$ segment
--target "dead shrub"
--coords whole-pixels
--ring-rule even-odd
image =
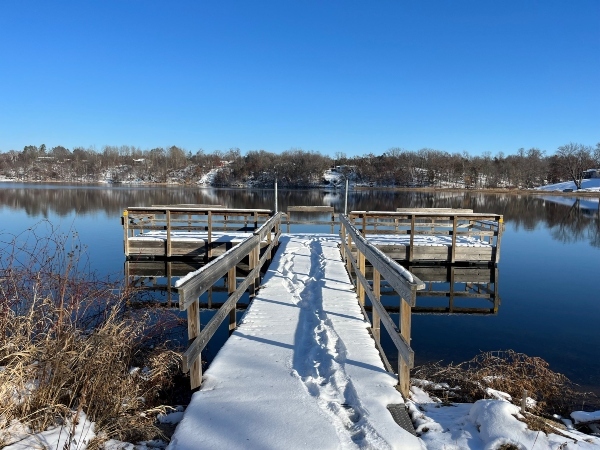
[[[509,394],[515,404],[520,405],[523,391],[527,389],[527,395],[536,401],[536,405],[531,407],[532,412],[545,415],[560,414],[566,415],[579,407],[586,398],[592,397],[592,394],[577,391],[576,386],[565,375],[549,370],[549,364],[541,358],[530,356],[510,350],[483,352],[467,362],[445,365],[438,362],[417,367],[413,372],[414,378],[427,380],[436,383],[446,383],[449,387],[442,390],[442,396],[446,396],[453,401],[470,402],[485,398],[491,398],[488,388]],[[434,386],[424,386],[425,390],[431,390]]]
[[[180,354],[164,345],[147,345],[150,339],[155,342],[159,341],[160,331],[156,326],[165,324],[139,311],[133,312],[124,307],[130,293],[112,283],[96,280],[93,275],[82,269],[82,249],[72,238],[50,233],[48,237],[38,237],[35,233],[23,239],[15,237],[0,250],[0,393],[0,417],[7,423],[16,418],[36,432],[63,421],[75,411],[84,411],[90,420],[96,423],[96,430],[109,437],[132,442],[151,439],[161,435],[155,424],[156,413],[167,410],[162,404],[165,399],[161,394],[169,389],[180,369]]]

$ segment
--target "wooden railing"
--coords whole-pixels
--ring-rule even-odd
[[[408,235],[409,239],[401,246],[394,249],[391,242],[384,250],[387,254],[397,260],[416,261],[443,261],[451,263],[459,261],[498,263],[500,256],[500,246],[503,229],[503,216],[496,214],[485,214],[466,212],[459,210],[442,211],[438,209],[433,212],[423,212],[414,210],[389,212],[352,211],[349,215],[349,219],[353,225],[359,228],[362,236],[373,235]],[[419,246],[416,237],[422,237],[430,239],[438,237],[447,239],[447,246]],[[487,247],[468,246],[468,245],[459,246],[456,241],[462,238],[475,238]]]
[[[290,233],[290,224],[299,224],[322,225],[330,225],[332,234],[334,231],[334,226],[336,222],[334,207],[330,206],[289,206],[287,209],[286,220],[287,218],[287,232]],[[328,221],[308,220],[291,220],[292,213],[300,213],[305,214],[309,213],[314,214],[322,214],[327,213],[332,218]]]
[[[179,307],[181,311],[187,311],[188,333],[190,345],[183,355],[183,372],[190,371],[190,381],[192,389],[200,387],[202,379],[201,353],[224,319],[229,315],[229,330],[233,331],[237,327],[236,316],[236,303],[248,288],[252,296],[258,285],[261,267],[272,257],[273,249],[278,243],[281,232],[281,213],[277,213],[272,217],[250,237],[228,251],[197,271],[178,281],[175,286],[179,296]],[[229,297],[206,325],[201,332],[200,328],[200,320],[199,297],[216,283],[220,279],[227,276]],[[236,270],[236,265],[248,256],[250,272],[242,282],[237,285]],[[266,240],[267,244],[261,257],[261,243]]]
[[[410,346],[411,324],[411,307],[415,305],[417,291],[424,288],[424,283],[367,241],[344,214],[340,216],[341,251],[351,277],[354,272],[359,301],[365,318],[369,320],[365,308],[365,294],[373,306],[371,330],[377,346],[384,362],[388,370],[393,370],[382,349],[380,340],[381,324],[386,329],[398,352],[398,369],[399,389],[403,395],[408,396],[410,385],[410,370],[414,364],[414,352]],[[380,301],[382,276],[400,297],[399,320],[398,327],[394,322]],[[365,276],[367,261],[373,267],[371,283]],[[353,257],[352,248],[356,249],[357,257]]]
[[[124,244],[125,256],[145,255],[170,257],[175,256],[197,256],[201,250],[208,258],[212,257],[213,241],[213,232],[217,231],[244,232],[251,232],[257,229],[272,216],[272,211],[263,209],[227,209],[219,206],[201,207],[182,205],[170,206],[130,207],[123,211],[122,223],[124,230]],[[180,239],[197,232],[206,232],[205,244],[199,247],[197,243],[182,243]],[[164,242],[142,241],[138,242],[130,239],[148,236],[148,232],[161,232],[158,237],[164,236]],[[174,245],[173,237],[180,238]]]

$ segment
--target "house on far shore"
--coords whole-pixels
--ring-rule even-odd
[[[595,168],[597,169],[589,169],[584,171],[583,174],[583,179],[595,179],[600,178],[600,168]]]

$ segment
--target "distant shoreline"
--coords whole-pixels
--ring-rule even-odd
[[[436,187],[386,187],[354,186],[351,190],[358,191],[387,191],[410,192],[442,192],[499,194],[520,195],[548,195],[570,197],[583,197],[600,198],[600,191],[575,191],[570,192],[529,189],[487,188],[458,188],[454,187],[450,188]],[[158,187],[195,187],[201,189],[210,189],[208,188],[241,190],[248,189],[270,189],[267,187],[220,187],[206,186],[194,184],[176,183],[109,183],[97,181],[64,181],[54,180],[42,181],[22,180],[0,179],[0,183],[44,184],[85,185],[93,185],[110,187],[114,186],[135,188],[140,187],[146,188],[155,186]],[[327,186],[315,186],[313,187],[304,187],[290,188],[280,187],[279,190],[298,189],[306,190],[312,189],[344,191],[344,188],[333,189]]]

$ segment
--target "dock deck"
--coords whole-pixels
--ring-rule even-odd
[[[179,450],[205,448],[305,449],[374,448],[421,449],[420,440],[397,425],[387,407],[391,404],[403,404],[402,395],[396,390],[397,378],[386,371],[358,302],[355,289],[349,278],[338,247],[340,237],[333,235],[282,235],[280,245],[263,280],[261,288],[237,328],[221,349],[204,375],[201,389],[195,393],[173,437],[170,448]]]

